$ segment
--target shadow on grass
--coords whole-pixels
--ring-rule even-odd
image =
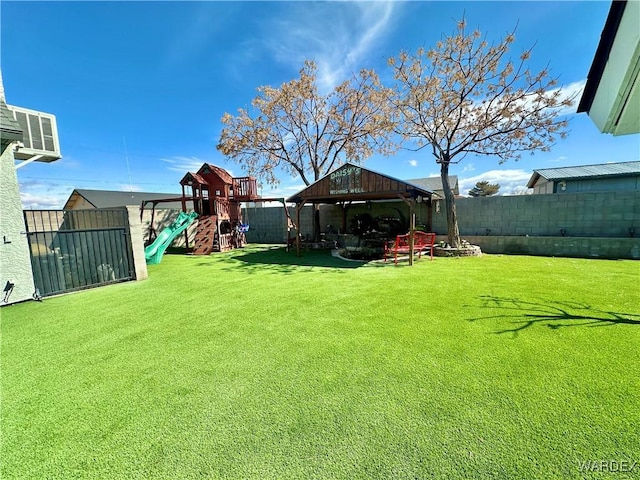
[[[492,332],[496,334],[511,333],[515,335],[535,325],[541,324],[551,329],[557,329],[565,327],[590,326],[609,326],[619,324],[636,325],[640,326],[640,314],[615,312],[611,311],[595,309],[589,305],[576,302],[552,302],[548,303],[524,301],[518,299],[490,296],[481,296],[482,307],[503,310],[502,314],[468,319],[472,322],[496,319],[513,319],[509,321],[516,326]]]
[[[352,269],[364,266],[365,262],[355,262],[333,257],[330,251],[324,250],[316,250],[304,251],[299,258],[294,250],[287,252],[285,246],[272,246],[270,247],[253,247],[241,250],[236,250],[222,260],[229,265],[221,268],[236,269],[240,268],[249,270],[256,269],[263,271],[276,271],[280,273],[288,273],[299,272],[301,267],[318,267],[336,269]],[[197,265],[208,266],[213,265],[209,262],[202,262]]]

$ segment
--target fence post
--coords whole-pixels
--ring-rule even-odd
[[[144,238],[142,224],[140,218],[139,207],[135,206],[127,206],[128,224],[129,235],[133,257],[134,267],[136,280],[143,280],[148,278],[147,268],[144,251]]]

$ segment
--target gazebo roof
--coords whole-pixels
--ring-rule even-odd
[[[335,203],[345,201],[355,201],[382,200],[404,198],[415,198],[419,197],[430,198],[434,192],[423,187],[379,173],[351,163],[347,163],[287,199],[287,202],[304,203],[308,202],[323,203]]]

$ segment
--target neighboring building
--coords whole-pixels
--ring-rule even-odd
[[[116,208],[130,206],[141,207],[143,202],[146,202],[140,219],[142,224],[143,240],[145,245],[152,242],[160,231],[170,225],[176,218],[183,207],[180,194],[174,193],[130,192],[102,190],[74,189],[67,200],[63,208],[65,210],[83,210],[103,208]],[[184,246],[186,242],[184,237],[180,236],[174,243],[174,246]],[[186,237],[192,240],[195,233],[195,227],[188,230]],[[171,202],[162,202],[154,204],[153,200],[170,199],[174,198],[178,200]],[[192,203],[188,201],[187,209],[192,210]]]
[[[136,206],[140,207],[143,201],[171,198],[179,198],[182,194],[174,193],[127,192],[119,191],[96,190],[80,189],[74,189],[62,209],[68,210],[72,210],[102,208],[114,208],[128,206]],[[181,209],[182,205],[180,201],[160,204],[160,208],[167,209]]]
[[[584,91],[576,112],[586,112],[602,133],[617,135],[640,133],[640,1],[613,1],[588,75]]]
[[[604,164],[542,169],[535,170],[526,187],[532,188],[534,194],[575,193],[586,192],[617,191],[640,190],[640,160],[631,162],[613,163]]]
[[[429,177],[425,178],[409,179],[405,181],[407,182],[433,192],[436,195],[444,199],[444,195],[441,176],[435,177]],[[459,190],[458,177],[454,175],[449,176],[449,182],[453,192],[455,196],[459,196]]]
[[[35,291],[29,247],[20,195],[16,169],[33,161],[50,162],[60,158],[55,119],[53,115],[6,105],[1,75],[0,76],[0,254],[0,287],[2,291],[0,305],[4,305],[32,299]],[[17,166],[16,159],[22,160]]]

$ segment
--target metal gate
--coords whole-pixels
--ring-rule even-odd
[[[127,209],[96,209],[92,210],[25,210],[24,215],[28,238],[35,285],[42,297],[118,282],[133,280],[135,276],[131,243],[129,236]]]

